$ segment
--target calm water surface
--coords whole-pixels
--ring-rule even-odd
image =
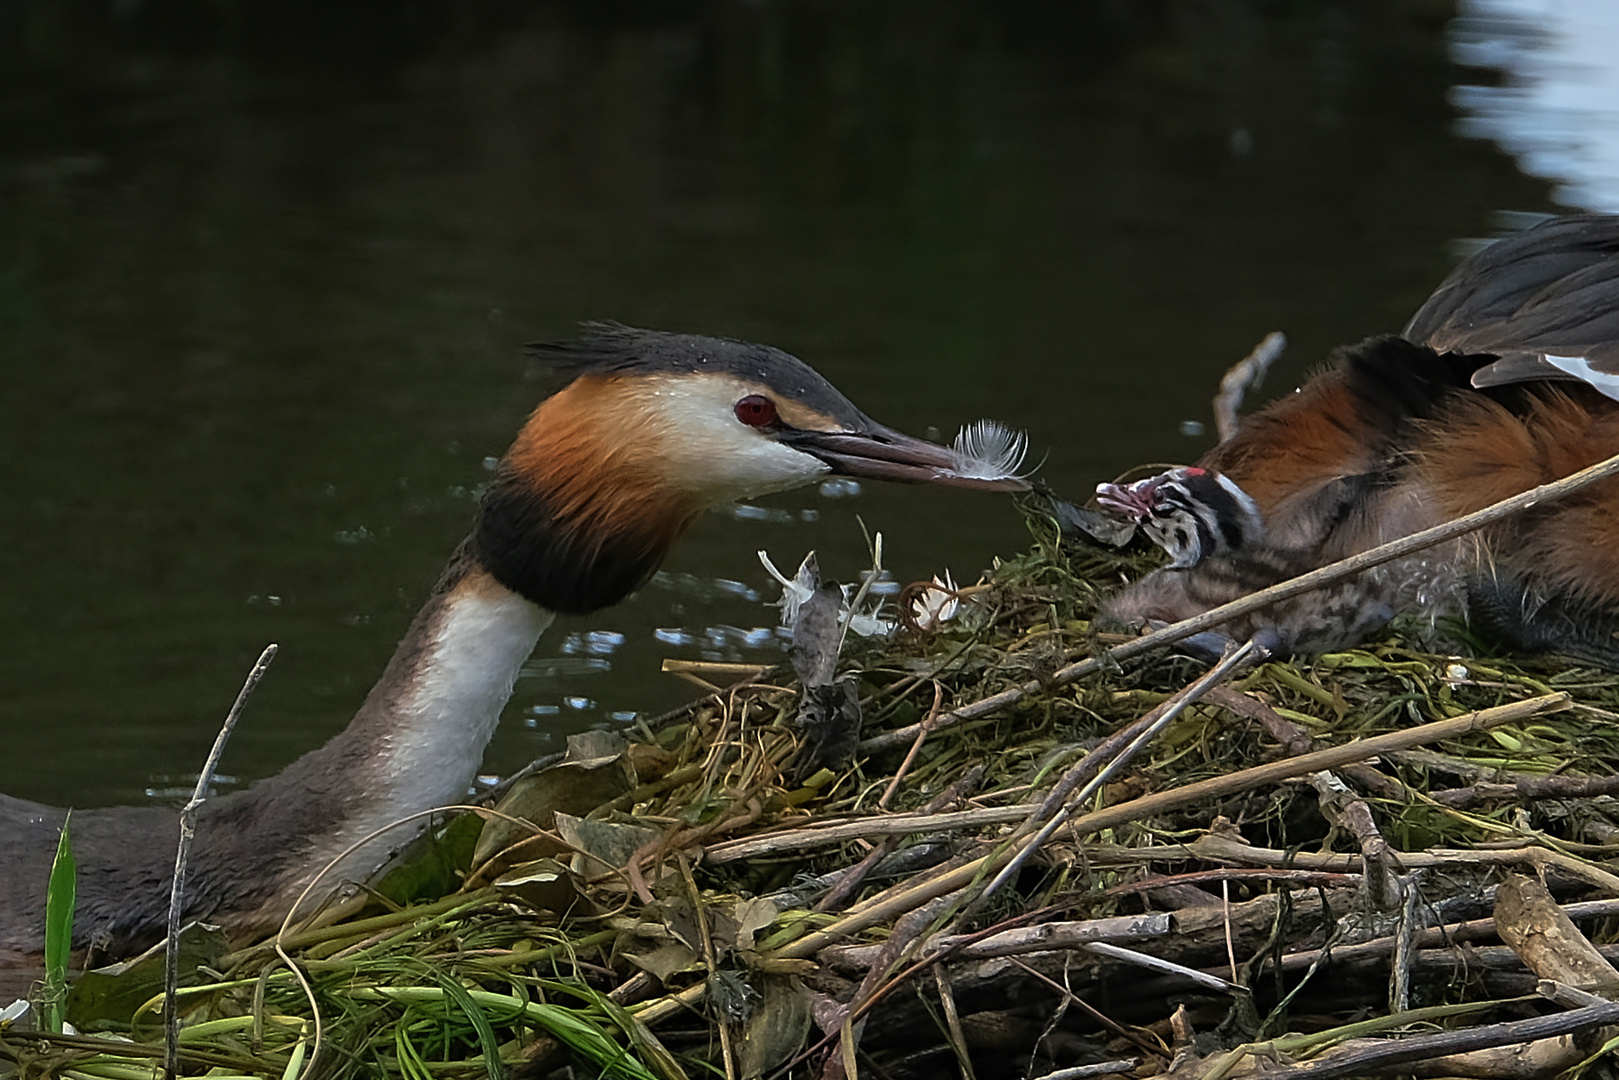
[[[1333,345],[1397,327],[1453,262],[1456,240],[1495,232],[1503,212],[1554,210],[1551,182],[1527,177],[1493,142],[1457,135],[1453,87],[1481,77],[1450,59],[1447,4],[715,4],[415,6],[395,24],[335,26],[325,7],[224,5],[188,15],[125,4],[123,21],[65,4],[0,8],[0,139],[0,791],[77,806],[136,801],[194,771],[251,660],[269,640],[284,648],[229,751],[226,770],[243,780],[270,774],[344,725],[467,524],[478,484],[544,390],[524,369],[520,346],[594,318],[767,341],[801,354],[880,420],[921,435],[987,415],[1027,428],[1047,481],[1076,494],[1136,463],[1194,458],[1217,375],[1271,329],[1292,343],[1267,392],[1284,392]],[[556,731],[669,708],[691,692],[657,671],[661,658],[775,656],[760,547],[786,568],[815,547],[828,574],[849,577],[865,563],[862,525],[884,532],[890,567],[904,581],[950,568],[959,580],[1024,547],[1027,533],[1010,502],[976,493],[867,487],[857,494],[801,492],[702,520],[655,582],[622,608],[548,632],[487,760],[502,771],[558,746]]]

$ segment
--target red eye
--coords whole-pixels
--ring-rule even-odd
[[[734,412],[738,420],[751,427],[762,429],[776,426],[779,422],[775,403],[767,397],[760,395],[748,395],[738,401],[734,407]]]

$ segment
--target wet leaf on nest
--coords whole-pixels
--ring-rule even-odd
[[[716,940],[737,951],[753,949],[757,933],[771,926],[780,912],[776,905],[762,898],[736,900],[712,907],[709,912],[711,931]]]
[[[693,905],[683,897],[672,897],[660,903],[658,908],[664,926],[670,934],[698,953],[703,953],[704,945],[700,919]]]
[[[566,759],[516,782],[496,808],[503,816],[531,822],[541,830],[553,829],[558,811],[581,816],[633,789],[638,782],[625,750],[626,744],[622,737],[611,733],[590,732],[570,737]],[[486,823],[474,854],[474,864],[483,863],[518,842],[526,841],[521,853],[526,857],[561,855],[561,849],[553,842],[536,841],[531,830],[516,822],[494,817]]]
[[[735,970],[720,970],[711,973],[708,982],[709,995],[716,1011],[724,1022],[735,1024],[745,1023],[753,1014],[755,1004],[760,998],[760,994],[750,983],[746,974]]]
[[[654,943],[642,938],[639,942],[623,943],[615,953],[666,984],[672,977],[684,973],[702,970],[703,959],[698,953],[680,942],[672,941]]]
[[[538,910],[560,913],[578,913],[583,908],[586,913],[596,908],[580,891],[575,875],[566,867],[553,858],[541,858],[512,867],[495,880],[494,884],[504,892],[520,896],[526,904]]]
[[[762,1076],[785,1062],[802,1048],[808,1036],[812,1020],[811,998],[808,992],[796,979],[755,975],[752,981],[755,997],[748,1017],[744,1023],[738,1053],[738,1074],[744,1076]]]
[[[663,831],[654,827],[633,822],[595,821],[558,811],[555,816],[556,829],[560,836],[577,851],[572,864],[575,870],[587,878],[593,878],[603,873],[624,868],[636,852],[659,839]]]
[[[165,960],[164,947],[162,942],[133,959],[84,972],[69,988],[66,1003],[66,1016],[81,1032],[126,1028],[140,1007],[163,993]],[[181,986],[207,982],[209,978],[199,973],[203,968],[215,968],[228,949],[225,934],[217,927],[200,923],[191,923],[181,928],[179,966]]]
[[[458,889],[472,858],[483,824],[476,815],[459,814],[451,817],[438,828],[431,829],[408,844],[374,884],[375,892],[398,904],[440,897]]]

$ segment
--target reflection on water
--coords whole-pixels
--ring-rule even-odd
[[[812,4],[716,2],[654,5],[413,5],[410,20],[345,27],[321,5],[11,5],[0,20],[0,401],[0,724],[0,791],[61,803],[135,801],[155,778],[194,769],[246,669],[268,639],[284,647],[233,743],[226,766],[247,780],[273,772],[346,722],[466,526],[478,484],[546,387],[524,376],[519,346],[594,318],[767,341],[806,357],[878,420],[920,435],[989,415],[1028,431],[1044,480],[1079,493],[1137,463],[1196,457],[1217,374],[1276,328],[1292,342],[1267,391],[1282,392],[1335,344],[1397,327],[1448,268],[1452,238],[1487,233],[1496,211],[1549,209],[1549,192],[1490,144],[1455,135],[1443,5]],[[555,731],[671,707],[690,689],[658,673],[663,657],[780,655],[761,548],[785,566],[813,547],[827,576],[855,580],[878,529],[898,579],[971,578],[1026,537],[1010,501],[970,492],[828,485],[698,521],[656,582],[623,606],[547,634],[488,758],[501,771],[555,746]]]
[[[690,598],[701,600],[717,600],[725,598],[735,598],[750,603],[761,601],[761,593],[749,584],[734,579],[702,577],[694,574],[660,571],[654,574],[647,587],[666,590]],[[760,520],[789,525],[795,517],[782,510],[783,516],[778,517],[767,513],[736,513],[738,520]],[[764,511],[768,508],[737,506],[736,511]],[[815,520],[812,516],[803,520]]]
[[[1464,0],[1448,35],[1457,62],[1477,70],[1481,78],[1458,83],[1452,96],[1464,115],[1458,129],[1466,135],[1492,139],[1517,158],[1525,172],[1555,181],[1557,198],[1571,208],[1619,212],[1619,5],[1606,0]]]

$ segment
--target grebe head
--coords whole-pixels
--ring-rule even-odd
[[[1195,566],[1212,556],[1224,554],[1259,543],[1265,528],[1257,505],[1240,486],[1219,472],[1196,466],[1184,466],[1129,484],[1105,483],[1097,486],[1097,500],[1104,513],[1118,521],[1134,525],[1171,557],[1170,568],[1183,569]]]
[[[721,339],[634,329],[614,324],[591,324],[577,340],[531,346],[534,359],[569,381],[535,410],[498,468],[480,509],[472,551],[503,585],[552,610],[580,614],[613,604],[644,582],[694,517],[709,506],[791,488],[833,475],[995,490],[1022,490],[1028,485],[1008,468],[990,468],[967,452],[913,438],[874,422],[809,366],[777,348]]]

